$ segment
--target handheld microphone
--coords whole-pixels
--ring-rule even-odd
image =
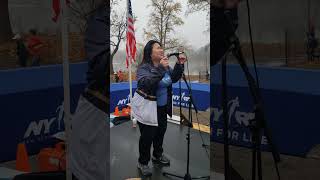
[[[172,56],[177,56],[177,58],[180,54],[184,54],[184,52],[177,52],[168,54],[167,55],[168,58]]]

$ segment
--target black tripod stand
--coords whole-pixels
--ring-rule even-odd
[[[185,75],[183,72],[182,77],[187,87],[189,95],[188,105],[189,115],[189,122],[181,112],[181,84],[180,87],[180,123],[184,125],[188,126],[188,130],[186,140],[187,138],[187,168],[186,173],[184,176],[172,174],[173,173],[163,172],[164,177],[165,176],[172,176],[178,178],[185,179],[183,180],[202,179],[210,179],[210,176],[205,176],[191,177],[189,170],[190,158],[190,128],[194,127],[193,126],[192,121],[192,117],[191,106],[193,105],[194,108],[197,113],[197,109],[192,98],[192,91],[190,86],[189,86],[185,77]]]
[[[237,60],[243,71],[248,82],[249,89],[252,97],[253,97],[255,117],[254,119],[250,121],[249,126],[252,136],[252,180],[256,180],[256,169],[258,165],[258,176],[259,180],[262,180],[261,150],[260,148],[261,144],[262,132],[266,135],[268,142],[269,143],[275,164],[278,177],[280,179],[277,163],[280,161],[280,157],[274,145],[271,137],[271,133],[267,126],[262,105],[262,99],[259,90],[258,86],[256,84],[254,79],[250,73],[242,53],[239,40],[237,36],[234,34],[229,40],[231,45],[225,54],[222,58],[222,94],[223,98],[222,103],[223,108],[224,130],[223,129],[224,136],[224,143],[225,179],[227,180],[236,179],[231,176],[232,169],[229,162],[229,151],[228,128],[229,128],[227,103],[227,89],[226,66],[226,60],[229,53],[232,52],[233,55]],[[233,32],[235,32],[230,17],[225,18],[228,20]]]

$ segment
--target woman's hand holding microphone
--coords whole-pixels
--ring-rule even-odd
[[[167,56],[163,56],[161,60],[160,59],[160,63],[164,68],[168,69],[169,65],[169,60]],[[187,60],[186,56],[184,55],[186,54],[179,54],[177,63],[180,64],[184,64]]]
[[[164,57],[160,60],[160,64],[167,69],[168,69],[169,65],[169,60],[167,56],[162,56]]]
[[[187,60],[187,59],[184,53],[183,54],[179,54],[178,61],[179,64],[184,64]]]

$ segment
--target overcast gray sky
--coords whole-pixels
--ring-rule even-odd
[[[195,50],[209,43],[210,36],[210,32],[205,32],[209,25],[208,19],[206,18],[207,12],[198,12],[185,16],[185,13],[187,9],[187,0],[175,0],[182,4],[182,12],[180,13],[181,17],[184,21],[185,24],[180,27],[176,27],[176,33],[178,38],[182,38],[186,40],[191,45],[195,48]],[[139,43],[145,44],[146,43],[143,36],[143,28],[145,28],[149,19],[149,16],[151,11],[151,7],[146,7],[150,4],[151,0],[131,0],[132,6],[132,10],[135,17],[136,15],[138,19],[134,25],[136,30],[135,29],[136,41]],[[120,9],[126,10],[126,0],[121,0],[120,5]],[[122,43],[121,49],[124,49],[124,43]]]

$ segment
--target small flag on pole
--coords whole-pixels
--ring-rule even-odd
[[[52,7],[54,15],[53,14],[52,20],[55,22],[57,22],[58,19],[60,14],[60,0],[52,0]],[[70,1],[70,0],[66,0],[66,3],[69,7]]]
[[[128,0],[127,19],[127,25],[126,42],[126,65],[127,69],[129,65],[129,60],[134,61],[135,63],[136,51],[136,42],[134,28],[134,23],[132,11],[131,4],[131,0]]]

